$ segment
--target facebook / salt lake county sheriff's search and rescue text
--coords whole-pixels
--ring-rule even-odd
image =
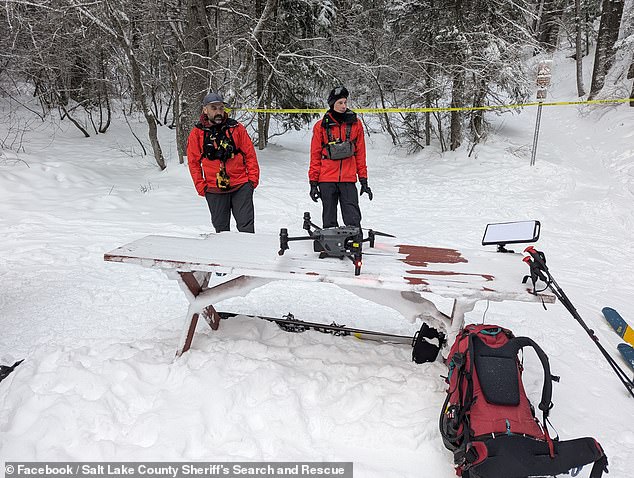
[[[318,477],[325,478],[329,477],[348,478],[353,478],[352,471],[353,467],[351,462],[321,463],[302,463],[284,462],[272,463],[254,462],[232,463],[211,463],[207,462],[191,463],[64,463],[57,462],[45,463],[16,463],[6,462],[5,467],[6,476],[56,477],[63,476],[75,476],[106,477],[118,476],[135,477],[139,476],[148,477],[165,477],[178,478],[183,476],[238,477],[254,477],[263,478],[285,476]]]

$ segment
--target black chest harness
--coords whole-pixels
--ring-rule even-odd
[[[346,118],[345,125],[345,141],[341,137],[335,140],[332,130],[333,126],[339,124],[330,119],[327,114],[322,121],[322,125],[326,132],[328,142],[321,145],[327,151],[323,159],[338,160],[348,159],[354,155],[354,143],[350,138],[352,126],[355,121],[356,123],[356,116],[349,122]]]
[[[213,161],[220,161],[220,166],[219,170],[216,174],[216,186],[222,190],[227,190],[231,188],[230,178],[226,170],[226,162],[237,154],[242,152],[236,146],[233,137],[233,128],[238,125],[237,121],[232,119],[228,119],[220,126],[215,125],[209,128],[200,126],[204,133],[202,158]]]
[[[237,121],[228,118],[227,121],[219,126],[215,125],[209,128],[201,127],[204,133],[202,158],[210,160],[218,160],[224,163],[235,156],[235,154],[241,152],[236,146],[233,137],[233,128],[238,125]]]

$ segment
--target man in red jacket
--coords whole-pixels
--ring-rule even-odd
[[[206,198],[211,215],[212,224],[217,232],[230,231],[230,217],[232,213],[240,232],[254,233],[254,216],[253,193],[259,182],[259,165],[254,147],[245,127],[234,119],[229,118],[225,110],[226,104],[219,93],[209,93],[203,99],[200,120],[191,131],[188,139],[187,152],[189,170],[198,194]]]
[[[311,144],[309,174],[311,200],[317,202],[321,197],[323,227],[338,227],[337,214],[337,205],[340,204],[343,221],[346,226],[356,226],[360,228],[361,216],[356,186],[357,176],[361,185],[360,195],[366,193],[371,201],[373,194],[367,183],[366,153],[363,126],[355,113],[347,108],[348,90],[342,86],[332,89],[328,98],[329,109],[321,121],[315,123]]]

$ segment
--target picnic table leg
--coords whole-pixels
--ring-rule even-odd
[[[272,280],[267,278],[258,278],[242,276],[228,275],[210,283],[210,273],[190,272],[178,272],[170,276],[178,282],[190,303],[176,356],[178,357],[190,349],[198,321],[201,316],[213,330],[217,330],[220,318],[215,309],[213,304],[230,297],[238,295],[244,295],[255,288],[260,287]]]
[[[459,298],[454,300],[454,302],[451,314],[451,321],[450,325],[447,329],[447,345],[449,348],[453,344],[458,333],[465,323],[465,314],[473,310],[477,301],[478,300]],[[449,349],[445,348],[445,349],[448,354]]]
[[[181,335],[181,338],[179,342],[179,347],[176,353],[176,357],[179,357],[190,349],[191,345],[198,321],[199,316],[199,312],[196,312],[194,306],[190,305],[186,316],[188,320],[185,321],[185,326]]]
[[[467,312],[471,312],[474,308],[477,300],[469,299],[461,299],[455,299],[453,309],[451,313],[451,323],[452,329],[458,330],[464,326],[464,317]]]
[[[205,285],[209,280],[210,274],[197,272],[178,272],[174,277],[181,287],[190,303],[186,317],[186,319],[179,343],[179,347],[176,353],[177,358],[190,349],[200,313],[199,307],[195,303],[195,299],[204,289]]]

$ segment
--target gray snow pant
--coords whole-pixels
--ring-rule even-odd
[[[254,189],[251,183],[247,182],[236,190],[226,193],[215,193],[207,192],[205,195],[210,211],[212,223],[217,232],[230,231],[230,218],[232,213],[236,222],[238,231],[250,233],[254,233],[254,216],[253,193]]]

